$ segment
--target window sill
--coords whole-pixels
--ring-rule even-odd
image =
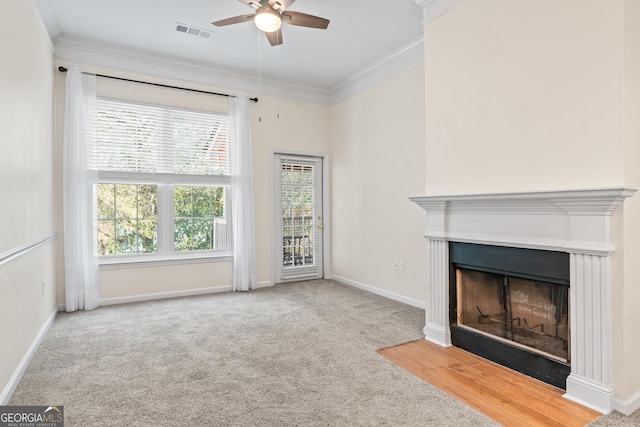
[[[201,254],[177,255],[169,257],[164,257],[157,255],[148,255],[142,254],[138,255],[111,257],[99,260],[99,270],[121,269],[136,268],[156,266],[163,266],[198,263],[225,262],[229,262],[233,261],[233,254],[229,251],[212,254],[211,253]]]

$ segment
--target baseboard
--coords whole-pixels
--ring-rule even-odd
[[[606,414],[613,410],[615,393],[612,386],[601,384],[573,373],[568,376],[566,384],[566,393],[563,397],[600,412]]]
[[[640,409],[640,391],[636,393],[628,399],[624,400],[617,398],[614,401],[614,409],[619,412],[623,414],[628,416]]]
[[[137,295],[136,296],[120,297],[102,299],[101,304],[103,306],[136,302],[140,302],[152,300],[202,295],[232,291],[232,286],[230,285],[216,287],[193,289],[181,291],[174,291],[158,293]]]
[[[422,309],[426,309],[426,303],[422,301],[407,297],[402,295],[387,291],[377,288],[342,277],[336,275],[332,275],[331,278],[336,281],[371,293],[385,297],[389,299],[393,300]]]
[[[258,282],[256,285],[256,289],[268,287],[274,286],[274,283],[271,281],[266,281],[262,282]]]
[[[215,287],[194,289],[189,290],[137,295],[133,296],[123,297],[107,298],[101,300],[101,305],[104,306],[137,302],[142,302],[152,300],[202,295],[225,292],[229,292],[233,290],[231,285]],[[258,282],[255,289],[272,286],[274,285],[271,281],[266,281],[262,282]],[[67,310],[65,304],[58,305],[58,311],[62,312]]]
[[[34,354],[37,350],[41,342],[47,333],[56,317],[58,311],[56,308],[49,316],[14,372],[8,383],[0,395],[0,405],[7,405],[9,400],[19,383]]]
[[[423,332],[426,340],[430,341],[443,347],[448,347],[452,346],[451,332],[450,328],[443,328],[442,326],[432,323],[427,323],[427,325],[423,328]]]

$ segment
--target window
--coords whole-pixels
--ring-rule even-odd
[[[102,183],[97,185],[97,233],[98,255],[111,255],[135,253],[157,253],[158,243],[157,185],[119,184],[110,184]]]
[[[98,254],[103,262],[146,259],[164,259],[230,255],[230,245],[227,236],[227,198],[230,182],[228,117],[212,113],[119,101],[102,98],[98,100],[97,144],[92,163],[98,174],[98,183],[95,187],[94,224]]]
[[[226,219],[224,215],[224,188],[217,187],[175,186],[174,191],[174,251],[209,250],[219,248],[226,248]]]

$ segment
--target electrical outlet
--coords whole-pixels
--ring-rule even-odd
[[[399,261],[398,264],[398,268],[399,272],[405,273],[405,262],[403,261]]]
[[[398,270],[399,268],[399,264],[398,260],[394,260],[393,263],[394,261],[394,267],[393,265],[394,270]]]
[[[43,279],[41,283],[41,294],[44,295],[45,289],[45,280]]]

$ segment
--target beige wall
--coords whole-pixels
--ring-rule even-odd
[[[640,268],[638,261],[640,257],[640,194],[637,195],[625,202],[623,227],[624,235],[624,288],[617,305],[614,306],[614,313],[620,313],[615,326],[624,325],[623,333],[616,335],[616,348],[622,349],[622,360],[615,360],[620,367],[617,371],[616,383],[621,385],[621,396],[628,397],[640,392],[640,369],[637,362],[640,349]],[[624,106],[625,136],[624,160],[625,185],[634,188],[640,188],[640,16],[640,1],[626,0],[624,14],[624,44],[625,48],[624,59],[624,90],[625,102]]]
[[[639,128],[639,63],[638,2],[619,0],[568,0],[542,3],[533,1],[485,0],[462,2],[449,12],[425,26],[426,115],[427,119],[425,186],[428,195],[616,187],[640,187],[640,176],[637,166],[640,159]],[[618,399],[628,399],[640,390],[640,368],[636,362],[640,347],[638,336],[640,295],[637,261],[640,254],[640,195],[636,195],[612,216],[612,228],[617,249],[613,258],[612,319],[614,362],[614,385]]]
[[[0,50],[3,62],[0,73],[0,254],[30,244],[55,233],[52,145],[53,89],[53,57],[51,48],[30,1],[0,2]],[[5,389],[29,348],[56,309],[55,244],[50,242],[0,267],[0,386],[0,393]]]
[[[336,276],[367,286],[424,302],[426,298],[426,244],[422,234],[425,224],[424,212],[409,201],[408,196],[424,195],[424,89],[423,64],[417,64],[331,107],[332,205],[332,273]],[[405,273],[394,270],[394,260],[405,261]]]
[[[464,2],[425,27],[427,123],[427,148],[426,189],[428,194],[442,194],[584,188],[618,185],[623,181],[622,119],[623,93],[621,78],[623,72],[622,16],[621,1],[597,0],[593,1],[565,0],[542,5],[534,1],[486,0]]]
[[[254,166],[254,188],[258,282],[267,282],[271,280],[273,262],[271,246],[272,219],[270,210],[271,202],[271,168],[273,151],[293,151],[300,154],[324,155],[329,153],[329,106],[286,100],[262,95],[252,111],[253,126],[252,131],[254,146],[253,156]]]
[[[272,278],[270,203],[271,154],[274,149],[290,149],[317,154],[327,153],[328,147],[329,107],[253,94],[248,95],[260,97],[258,104],[252,104],[252,132],[253,140],[257,270],[258,283],[267,284]],[[229,287],[232,283],[232,261],[216,261],[201,263],[182,263],[152,266],[148,265],[126,268],[100,267],[100,288],[102,299],[124,300],[143,295],[180,293],[187,291]],[[228,98],[97,78],[97,94],[101,96],[224,113],[228,112]],[[83,66],[87,71],[139,80],[211,91],[228,92],[224,89],[205,85],[116,70],[87,66]],[[57,96],[56,111],[64,111],[65,74],[57,72],[56,81]],[[56,145],[59,149],[56,164],[60,165],[63,130],[63,114],[59,114],[56,120]],[[64,290],[62,284],[58,291],[60,304],[64,304]],[[55,179],[62,189],[61,171],[59,167]],[[58,276],[59,283],[64,284],[64,272],[62,268]],[[61,221],[58,226],[62,229]]]

